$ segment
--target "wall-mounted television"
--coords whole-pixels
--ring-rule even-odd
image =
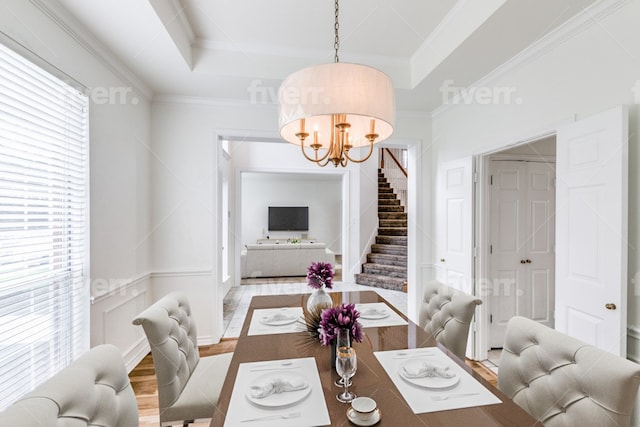
[[[270,206],[268,209],[268,227],[269,231],[308,231],[309,223],[308,207],[282,207]]]

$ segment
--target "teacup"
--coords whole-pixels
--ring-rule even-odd
[[[355,415],[358,419],[363,421],[367,421],[371,420],[374,416],[377,406],[376,401],[368,397],[356,397],[351,403],[351,407],[353,410]]]

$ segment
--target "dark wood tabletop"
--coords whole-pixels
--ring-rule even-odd
[[[350,389],[360,396],[369,396],[376,400],[383,416],[377,426],[446,426],[459,427],[507,426],[514,427],[543,426],[532,417],[453,354],[430,337],[417,325],[408,320],[409,325],[366,329],[363,342],[354,344],[358,357],[358,370]],[[503,403],[499,404],[419,414],[414,414],[374,354],[375,351],[407,349],[437,346],[453,360],[498,397]],[[256,296],[252,299],[222,391],[217,409],[212,419],[211,426],[223,426],[238,369],[240,363],[304,357],[315,357],[326,402],[333,426],[353,426],[346,417],[348,406],[337,401],[336,394],[341,390],[333,384],[337,376],[331,365],[330,347],[322,346],[306,332],[267,335],[247,336],[252,314],[254,309],[285,307],[305,307],[308,294]],[[374,291],[355,292],[331,293],[334,301],[361,303],[384,302],[406,319],[404,315]]]

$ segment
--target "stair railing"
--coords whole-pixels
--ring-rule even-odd
[[[407,180],[408,174],[406,169],[398,159],[406,159],[406,149],[398,148],[392,148],[382,147],[380,155],[380,168],[391,187],[397,195],[401,205],[406,209],[407,193]],[[391,161],[385,161],[387,157],[391,159]]]

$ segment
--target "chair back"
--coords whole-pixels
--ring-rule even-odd
[[[629,426],[635,399],[640,381],[640,365],[585,343],[526,318],[514,317],[509,321],[499,365],[498,387],[524,409],[546,426]]]
[[[120,351],[112,345],[100,345],[85,353],[70,365],[7,408],[4,412],[0,412],[0,426],[40,427],[45,426],[68,427],[94,426],[115,427],[137,427],[139,422],[137,404]]]
[[[134,319],[132,323],[142,326],[149,342],[151,348],[158,385],[158,399],[161,413],[175,403],[182,391],[199,361],[199,355],[197,347],[197,333],[189,302],[184,294],[179,292],[173,292],[166,295],[145,310]]]
[[[424,330],[457,356],[464,360],[468,338],[469,327],[475,311],[476,306],[482,303],[480,299],[452,288],[434,279],[426,285],[419,313],[419,324]]]

